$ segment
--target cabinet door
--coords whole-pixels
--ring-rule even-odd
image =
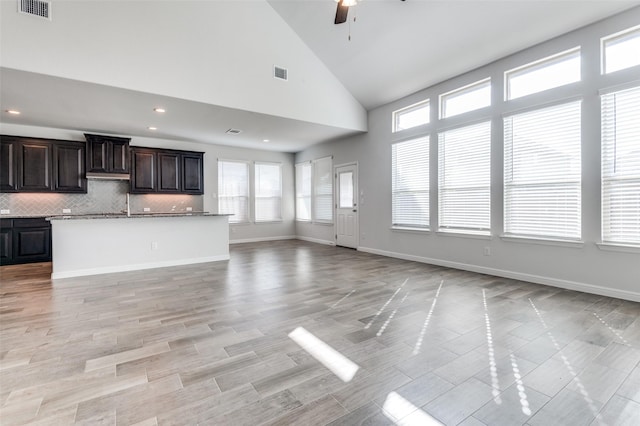
[[[82,143],[69,143],[57,142],[53,144],[53,160],[54,192],[64,192],[87,193],[87,182],[85,176],[85,167],[84,163],[85,155],[85,145]]]
[[[13,259],[12,228],[0,228],[0,264],[7,264],[12,263]]]
[[[183,154],[182,159],[183,183],[182,191],[186,193],[197,194],[204,194],[203,175],[203,153],[190,153],[188,154]]]
[[[106,173],[108,168],[108,145],[107,141],[98,139],[90,139],[87,144],[87,172],[102,173]]]
[[[158,152],[158,172],[159,176],[158,189],[159,192],[171,192],[173,193],[180,192],[181,188],[180,181],[180,154],[176,153]]]
[[[42,192],[46,192],[51,191],[51,164],[52,164],[51,151],[52,143],[27,140],[23,140],[19,145],[18,156],[18,174],[17,185],[19,191]]]
[[[108,171],[114,173],[129,173],[129,141],[125,141],[113,140],[109,142],[109,166]]]
[[[17,190],[16,179],[17,172],[16,167],[17,148],[18,142],[8,138],[3,138],[0,142],[0,191],[5,192],[12,192]]]
[[[47,261],[51,260],[51,230],[48,226],[41,228],[14,228],[13,236],[14,240],[14,262],[18,263],[42,261]]]
[[[144,149],[136,149],[132,151],[132,171],[130,183],[130,191],[133,193],[148,193],[157,192],[157,156],[156,151]]]

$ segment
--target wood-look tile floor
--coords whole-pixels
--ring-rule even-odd
[[[640,304],[626,301],[367,254],[346,249],[293,241],[232,245],[231,261],[52,281],[48,279],[50,264],[1,267],[0,422],[4,425],[32,424],[175,425],[302,425],[409,424],[520,425],[640,425]],[[305,350],[289,334],[295,330],[317,341]],[[346,378],[340,368],[350,369]]]

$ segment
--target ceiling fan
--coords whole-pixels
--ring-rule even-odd
[[[341,24],[346,22],[349,9],[352,6],[356,6],[358,1],[359,0],[335,0],[338,4],[337,3],[336,16],[335,14],[334,24]],[[400,1],[406,1],[402,0]]]

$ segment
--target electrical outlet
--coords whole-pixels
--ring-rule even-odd
[[[489,246],[485,246],[483,252],[484,256],[491,256],[491,248]]]
[[[151,250],[158,250],[158,242],[152,242],[151,245]]]
[[[63,210],[62,208],[62,212],[63,214],[67,214],[71,213],[71,209],[65,208]]]
[[[8,209],[1,209],[0,212],[0,214],[10,214],[10,210]]]
[[[145,212],[149,212],[152,210],[148,207],[144,207],[143,210]]]
[[[192,207],[186,207],[186,211],[192,212],[191,211],[193,210]]]

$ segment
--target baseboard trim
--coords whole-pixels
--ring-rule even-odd
[[[335,242],[332,241],[319,239],[310,237],[302,236],[297,236],[296,239],[309,242],[326,245],[335,246]]]
[[[60,279],[84,276],[105,274],[110,273],[125,272],[139,270],[167,267],[204,263],[229,260],[231,256],[227,255],[219,255],[196,258],[182,259],[158,262],[153,262],[141,264],[123,265],[67,271],[61,272],[53,272],[51,276],[52,279]]]
[[[285,240],[296,239],[296,235],[291,235],[287,236],[283,236],[265,237],[245,239],[241,239],[231,240],[230,239],[229,244],[239,244],[259,242],[272,241]]]
[[[622,299],[636,302],[640,302],[640,293],[604,287],[583,283],[524,273],[450,261],[440,259],[430,258],[406,254],[388,251],[367,247],[359,247],[358,250],[363,252],[395,258],[440,266],[501,277],[524,281],[577,291]]]

